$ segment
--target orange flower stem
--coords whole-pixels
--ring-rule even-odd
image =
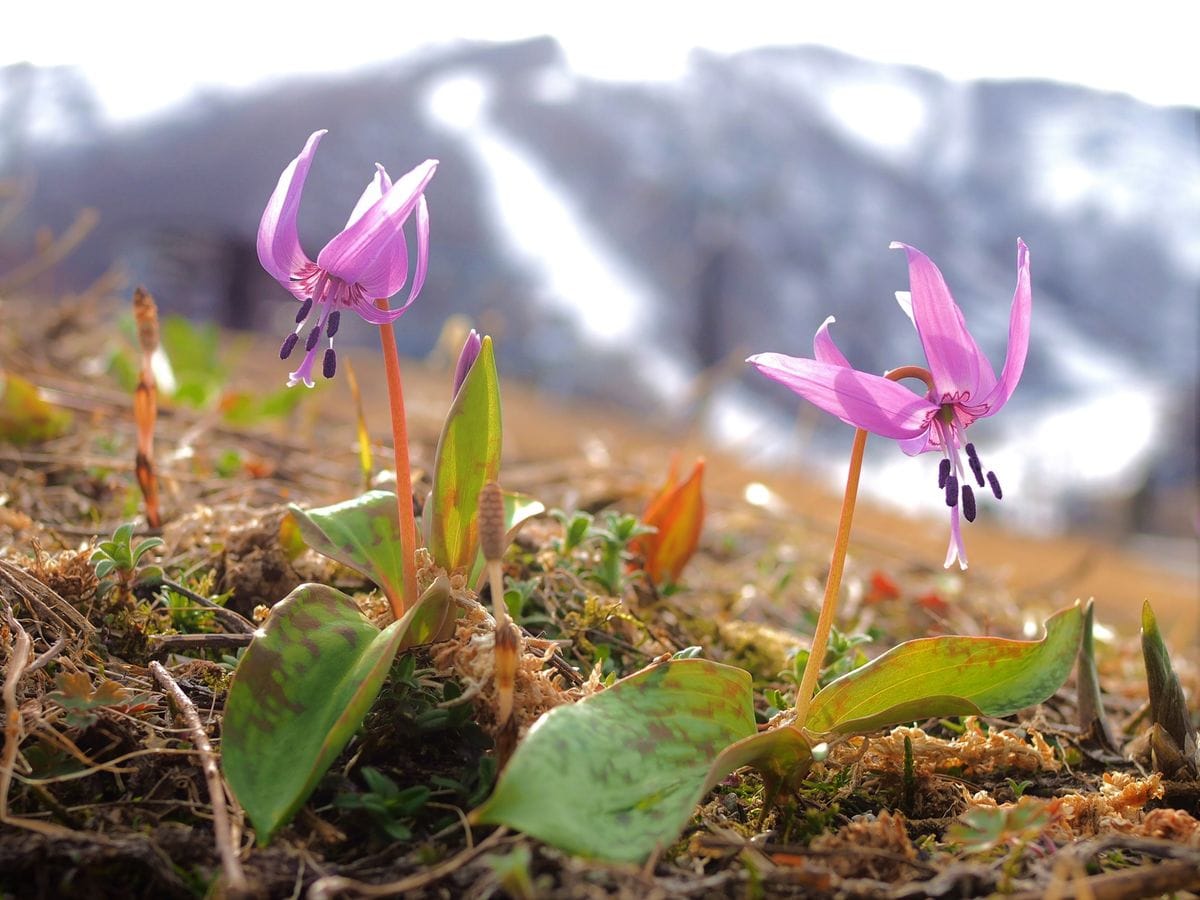
[[[807,717],[820,671],[823,665],[838,600],[850,535],[868,432],[864,429],[857,429],[852,447],[846,484],[824,596],[810,651],[796,695],[796,724],[802,727]],[[905,378],[922,379],[932,391],[932,377],[927,370],[914,366],[907,366],[887,372],[885,377],[895,381]]]
[[[404,582],[402,597],[389,596],[393,614],[397,620],[414,604],[419,596],[415,572],[416,562],[416,531],[412,501],[412,487],[406,419],[399,360],[392,323],[379,325],[383,352],[392,426],[397,494]],[[385,311],[389,309],[388,299],[380,298],[375,301],[378,308]]]

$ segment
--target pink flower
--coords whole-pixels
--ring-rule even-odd
[[[948,568],[956,559],[965,570],[967,562],[958,513],[973,522],[976,512],[974,492],[965,475],[968,466],[979,488],[988,485],[997,500],[1003,495],[994,471],[985,474],[975,447],[965,439],[965,431],[975,420],[993,415],[1008,401],[1021,376],[1027,353],[1031,311],[1031,295],[1028,247],[1017,239],[1017,284],[1011,308],[1007,354],[999,377],[970,334],[938,268],[921,251],[895,242],[892,247],[906,250],[912,295],[896,297],[915,325],[927,359],[933,388],[923,397],[892,380],[853,369],[828,334],[833,317],[825,320],[814,338],[814,360],[773,353],[758,354],[747,359],[764,375],[781,383],[824,410],[851,425],[898,441],[905,454],[914,455],[934,449],[942,453],[938,482],[951,512],[951,538],[945,564]]]
[[[342,310],[351,310],[371,324],[384,324],[400,317],[419,295],[427,273],[429,220],[424,192],[439,162],[428,159],[393,183],[381,164],[356,204],[342,232],[332,238],[319,253],[315,264],[304,252],[298,240],[297,219],[302,190],[318,144],[326,130],[313,132],[299,156],[284,170],[262,216],[257,243],[259,259],[264,268],[301,303],[295,331],[284,340],[279,356],[286,360],[294,350],[306,325],[313,323],[305,341],[306,355],[298,368],[289,375],[288,387],[302,382],[313,388],[312,368],[323,331],[329,343],[323,357],[323,375],[331,379],[337,369],[333,343]],[[416,267],[408,297],[402,306],[384,312],[373,301],[395,295],[408,280],[408,250],[403,225],[416,212]]]

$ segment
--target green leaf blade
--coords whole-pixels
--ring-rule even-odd
[[[479,354],[458,391],[446,419],[436,452],[426,538],[433,561],[449,571],[472,566],[478,551],[478,539],[476,517],[479,493],[485,484],[498,478],[500,465],[502,434],[499,382],[492,340],[484,336]]]
[[[472,816],[477,822],[509,825],[569,852],[607,860],[637,862],[676,838],[709,785],[713,763],[728,746],[755,733],[750,675],[742,670],[698,658],[657,663],[578,703],[554,709],[537,721],[508,764],[492,797]]]
[[[861,668],[834,681],[815,696],[805,726],[812,733],[850,733],[876,729],[934,715],[981,714],[1003,716],[1045,700],[1059,688],[1071,671],[1083,633],[1083,616],[1079,604],[1054,614],[1045,624],[1046,636],[1040,640],[1021,641],[984,637],[947,636],[914,640],[901,644]]]
[[[364,617],[352,599],[325,585],[303,584],[275,606],[266,624],[244,655],[233,680],[225,712],[222,743],[222,766],[228,783],[257,830],[261,846],[296,812],[364,719],[413,620],[423,604],[418,604],[402,619],[381,630]]]
[[[369,491],[356,498],[330,506],[306,510],[292,504],[289,509],[302,538],[310,548],[351,568],[377,584],[390,599],[402,597],[404,562],[400,539],[399,518],[396,493],[386,491]]]

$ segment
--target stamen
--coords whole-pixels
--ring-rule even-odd
[[[944,458],[940,461],[938,484],[939,488],[945,488],[948,479],[951,471],[951,463],[949,459]]]
[[[1003,494],[997,477],[993,471],[989,471],[987,474],[987,481],[991,488],[992,492],[997,500],[1002,499]]]
[[[310,298],[304,300],[296,316],[295,321],[298,324],[303,322],[308,317],[313,305],[313,300]]]
[[[311,331],[306,341],[305,347],[306,351],[312,351],[318,342],[320,335],[320,327],[316,326]]]
[[[323,374],[326,379],[332,379],[336,371],[336,354],[332,347],[326,350],[323,357]]]
[[[976,517],[976,506],[974,494],[970,485],[962,485],[962,509],[964,518],[969,522],[973,522]]]
[[[340,323],[340,311],[334,310],[329,314],[327,322],[326,336],[331,339],[334,337],[338,330]]]
[[[298,341],[299,337],[298,333],[295,332],[288,335],[282,343],[279,353],[281,360],[285,360],[289,357]]]
[[[976,449],[973,443],[968,443],[965,448],[967,453],[969,465],[979,487],[983,487],[985,483],[981,462],[977,454]]]
[[[953,474],[948,476],[945,486],[945,497],[946,505],[952,508],[956,506],[958,502],[959,486],[957,477]]]
[[[972,472],[979,487],[985,486],[985,481],[981,463],[977,457],[973,457],[968,460]]]

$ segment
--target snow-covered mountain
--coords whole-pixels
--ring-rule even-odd
[[[607,397],[665,417],[701,414],[724,439],[783,457],[799,451],[788,429],[798,402],[783,389],[748,374],[725,384],[701,411],[687,393],[697,372],[760,350],[808,355],[812,334],[826,315],[837,315],[837,338],[852,361],[870,371],[921,361],[919,344],[891,294],[907,287],[903,255],[886,250],[892,239],[917,245],[938,262],[981,344],[998,364],[1003,358],[1018,234],[1032,247],[1035,319],[1027,373],[1006,414],[978,424],[978,442],[1027,502],[1002,504],[1031,525],[1086,524],[1106,510],[1134,530],[1194,529],[1200,267],[1200,162],[1197,109],[1151,107],[1127,97],[1045,82],[951,82],[925,70],[873,64],[814,47],[767,48],[727,57],[698,52],[684,80],[655,85],[589,81],[573,74],[548,39],[514,44],[449,47],[351,77],[292,82],[249,94],[209,95],[173,113],[115,131],[106,129],[75,72],[12,67],[0,71],[0,173],[37,178],[24,224],[63,227],[83,205],[99,208],[103,225],[71,261],[70,275],[87,282],[119,255],[167,307],[244,326],[285,328],[291,314],[282,292],[255,266],[253,240],[262,206],[281,170],[314,128],[329,127],[306,190],[301,233],[313,254],[339,227],[378,159],[395,172],[433,155],[443,162],[429,193],[434,231],[429,287],[399,328],[404,352],[425,353],[449,313],[466,312],[498,333],[503,368],[559,392]],[[877,452],[878,477],[898,503],[936,502],[935,492],[908,493],[901,485],[928,481],[928,460],[910,463],[891,450]],[[815,417],[804,458],[822,460],[849,440],[844,425]],[[27,237],[0,246],[0,264],[28,251]],[[915,480],[892,470],[916,465]]]

